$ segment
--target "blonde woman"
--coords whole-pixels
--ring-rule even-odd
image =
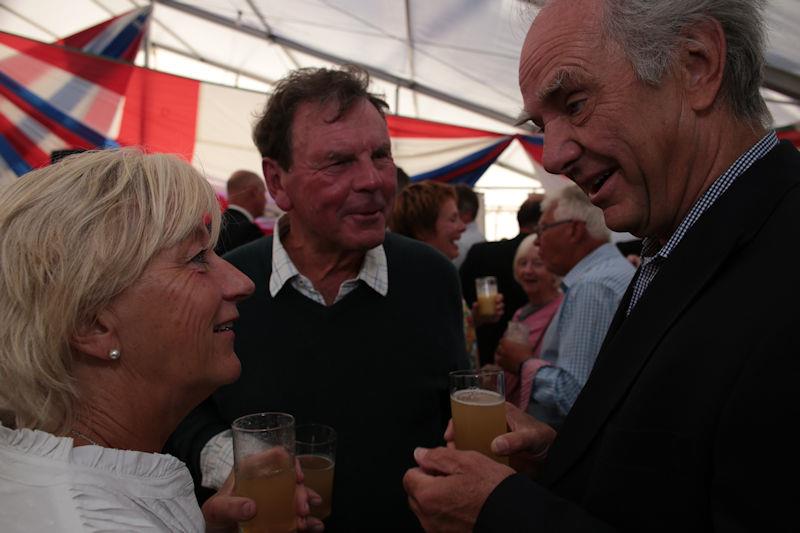
[[[521,241],[514,258],[514,278],[526,294],[529,302],[516,311],[508,325],[507,334],[501,339],[495,354],[495,363],[506,371],[507,389],[507,399],[523,410],[527,409],[534,373],[528,370],[522,365],[528,360],[539,356],[543,336],[563,300],[563,295],[559,288],[559,277],[547,270],[540,257],[536,234],[531,234]],[[514,339],[514,331],[523,333],[521,338]]]
[[[232,322],[237,318],[236,302],[253,292],[251,281],[212,252],[219,230],[220,216],[214,193],[204,178],[177,157],[125,149],[81,154],[25,175],[0,192],[0,408],[5,426],[0,424],[0,523],[3,531],[172,531],[235,530],[237,520],[250,519],[257,511],[252,500],[231,496],[231,483],[201,510],[196,503],[191,476],[181,461],[158,453],[175,426],[192,408],[219,386],[236,380],[241,369],[233,348]],[[303,487],[298,492],[298,507],[307,509]]]

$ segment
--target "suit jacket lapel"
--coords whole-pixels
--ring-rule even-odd
[[[752,238],[789,189],[798,185],[800,158],[792,145],[781,144],[740,176],[727,192],[693,226],[667,260],[629,316],[625,319],[625,308],[630,298],[630,287],[613,321],[588,381],[559,432],[539,481],[545,484],[553,484],[568,471],[588,448],[613,410],[623,399],[643,367],[672,325],[733,252]]]
[[[636,273],[629,284],[622,298],[610,325],[603,342],[599,353],[603,353],[609,343],[614,337],[626,319],[626,311],[632,298],[635,284],[640,274],[640,269],[637,269]]]

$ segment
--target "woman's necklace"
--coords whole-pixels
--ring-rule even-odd
[[[88,442],[93,445],[97,446],[101,446],[98,443],[84,434],[74,429],[70,429],[70,435],[76,436]]]

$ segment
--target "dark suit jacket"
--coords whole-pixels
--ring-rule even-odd
[[[506,479],[489,497],[480,516],[476,531],[717,531],[798,531],[796,486],[800,472],[800,332],[800,277],[796,274],[800,259],[800,156],[793,146],[783,142],[745,172],[687,233],[628,317],[623,315],[631,294],[625,296],[589,379],[553,445],[538,484],[518,475]]]
[[[247,217],[239,211],[230,208],[223,212],[219,238],[215,250],[216,254],[220,256],[237,247],[264,236],[264,234],[257,224],[249,221]]]
[[[493,363],[495,350],[514,312],[528,302],[528,298],[513,278],[513,261],[518,245],[526,235],[521,233],[512,239],[505,239],[500,241],[476,243],[470,249],[459,270],[464,298],[470,307],[476,300],[475,279],[484,276],[497,276],[499,292],[504,295],[505,312],[498,324],[488,324],[476,328],[479,352],[481,364]]]

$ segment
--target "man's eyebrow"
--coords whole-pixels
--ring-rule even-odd
[[[567,87],[581,84],[585,81],[584,77],[573,69],[569,68],[562,68],[555,72],[551,82],[537,92],[537,98],[541,101],[545,101],[551,99],[555,95]]]
[[[325,152],[324,161],[335,161],[351,159],[355,157],[353,153],[345,151],[330,151],[326,153]]]
[[[381,152],[390,153],[391,155],[391,148],[392,150],[391,142],[387,142],[387,143],[382,144],[377,147],[373,150],[373,153],[377,153]]]
[[[550,82],[535,94],[539,102],[544,102],[551,100],[561,92],[569,88],[581,85],[586,82],[586,78],[584,74],[572,68],[561,68],[554,73]],[[525,110],[521,110],[514,125],[520,126],[530,121],[538,132],[542,132],[542,128],[538,126],[532,116]]]

